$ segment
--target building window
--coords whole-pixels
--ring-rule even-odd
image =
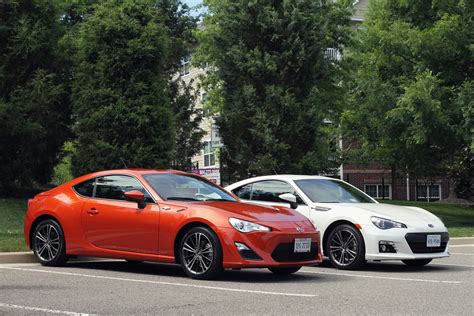
[[[366,194],[367,194],[373,198],[378,199],[391,199],[392,195],[391,189],[391,185],[389,184],[384,184],[382,187],[382,184],[365,184],[364,186],[364,190]]]
[[[417,200],[428,200],[428,196],[430,200],[440,200],[441,196],[441,186],[438,184],[430,184],[432,185],[426,184],[418,184],[416,188],[416,192]]]
[[[190,63],[190,59],[189,57],[185,57],[181,60],[181,64],[180,75],[183,76],[188,75],[190,72],[191,65]]]
[[[203,110],[202,109],[203,117],[210,117],[211,115],[211,110],[206,104],[208,100],[208,94],[209,93],[205,92],[201,94],[201,103]]]
[[[212,148],[211,143],[210,141],[205,141],[204,144],[204,167],[216,166],[215,165],[215,150]]]

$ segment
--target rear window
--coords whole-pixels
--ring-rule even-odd
[[[93,193],[94,187],[95,178],[93,179],[91,179],[78,184],[73,187],[75,191],[79,194],[83,196],[89,197],[93,197]]]

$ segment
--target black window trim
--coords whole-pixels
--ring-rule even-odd
[[[78,196],[89,199],[105,200],[112,201],[116,201],[129,202],[136,203],[132,201],[122,200],[112,199],[96,197],[95,194],[96,196],[97,179],[102,178],[108,176],[125,176],[133,178],[139,182],[142,186],[143,188],[151,198],[154,202],[146,202],[144,203],[151,204],[158,204],[155,198],[151,195],[149,191],[138,178],[132,175],[124,174],[112,173],[114,174],[109,174],[98,176],[94,178],[93,187],[93,193],[91,197],[85,196],[76,191],[75,185],[76,186],[92,179],[88,179],[72,186],[73,190]]]
[[[286,203],[290,203],[288,202],[276,202],[266,201],[256,200],[252,200],[253,194],[253,188],[256,183],[272,181],[282,182],[286,184],[291,188],[293,189],[296,194],[295,196],[300,199],[303,203],[304,204],[297,204],[300,205],[308,206],[308,205],[303,199],[292,184],[284,180],[280,179],[262,179],[256,181],[245,184],[233,189],[231,192],[235,195],[234,190],[241,188],[248,185],[251,185],[250,194],[250,198],[247,200],[248,199],[244,199],[242,200],[253,201],[257,201],[271,203],[279,203],[283,204]],[[239,199],[241,199],[240,196]]]

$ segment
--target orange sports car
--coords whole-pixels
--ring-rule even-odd
[[[298,271],[302,265],[312,265],[322,262],[319,233],[310,221],[296,211],[283,207],[266,207],[242,202],[235,196],[202,177],[182,172],[138,169],[125,169],[98,172],[80,177],[46,192],[41,193],[29,200],[24,229],[26,243],[31,248],[41,264],[54,266],[65,264],[69,256],[82,255],[125,259],[129,261],[155,261],[180,264],[187,275],[197,279],[208,279],[216,277],[226,268],[267,268],[277,274],[289,274]]]

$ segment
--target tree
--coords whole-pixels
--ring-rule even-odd
[[[202,147],[202,139],[206,133],[200,128],[200,124],[202,121],[202,110],[197,108],[196,107],[196,93],[192,87],[192,84],[186,85],[183,81],[179,86],[175,84],[171,85],[176,88],[173,101],[173,110],[175,114],[176,128],[176,143],[174,157],[173,168],[189,172],[192,167],[191,162],[192,157],[199,153],[199,152]]]
[[[176,97],[177,85],[173,80],[173,75],[177,72],[181,58],[188,53],[192,40],[192,30],[195,26],[195,19],[188,16],[188,7],[176,0],[150,1],[126,1],[110,0],[98,4],[80,24],[76,41],[75,76],[73,87],[76,141],[72,159],[73,172],[77,175],[95,170],[124,167],[169,168],[176,152],[177,140],[186,142],[185,137],[193,137],[194,130],[183,128],[181,124],[193,124],[191,116],[187,123],[183,115],[194,113],[182,96]]]
[[[1,1],[0,6],[0,84],[0,173],[1,180],[0,187],[25,186],[33,183],[44,184],[50,180],[53,169],[58,160],[61,147],[69,135],[70,106],[66,83],[69,75],[64,65],[65,58],[58,46],[58,42],[64,32],[60,22],[60,11],[56,1],[46,1],[26,0],[24,1]]]
[[[472,131],[463,121],[463,102],[457,91],[472,79],[473,67],[472,61],[473,11],[472,2],[452,0],[448,1],[426,0],[421,1],[409,0],[387,1],[375,0],[370,2],[366,20],[357,34],[355,44],[347,54],[354,66],[354,75],[349,85],[352,93],[352,105],[343,115],[343,124],[346,139],[357,139],[360,147],[356,154],[362,158],[381,161],[397,170],[416,175],[431,176],[446,172],[463,150],[471,145]]]
[[[349,38],[350,9],[339,2],[305,0],[257,1],[239,0],[235,1],[211,0],[204,2],[208,7],[208,13],[204,18],[204,29],[197,35],[200,43],[194,62],[202,66],[209,65],[208,77],[202,82],[209,91],[210,103],[219,114],[217,122],[225,146],[222,151],[222,161],[229,169],[232,178],[242,178],[252,174],[258,175],[272,173],[303,173],[312,174],[333,170],[338,164],[336,153],[338,136],[333,127],[338,125],[338,115],[344,102],[341,84],[342,64],[339,60],[331,60],[325,53],[329,47],[340,51]]]

